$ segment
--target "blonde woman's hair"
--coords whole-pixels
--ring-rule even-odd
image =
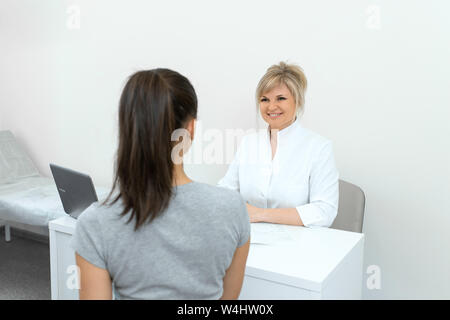
[[[296,104],[296,114],[304,113],[303,112],[305,101],[305,94],[307,87],[307,80],[302,68],[295,64],[288,64],[284,62],[280,62],[279,64],[272,65],[266,72],[259,82],[256,91],[256,103],[259,105],[261,97],[275,87],[284,83],[294,97]]]

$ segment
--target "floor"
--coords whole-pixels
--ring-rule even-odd
[[[48,243],[39,242],[12,234],[12,241],[7,243],[4,239],[4,230],[0,226],[0,300],[47,300],[51,298],[50,285],[50,271],[49,248]]]

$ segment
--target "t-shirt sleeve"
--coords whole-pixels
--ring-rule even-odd
[[[238,215],[237,221],[239,224],[239,226],[238,230],[240,230],[238,245],[238,247],[240,247],[247,243],[250,237],[251,228],[250,225],[249,215],[247,209],[246,204],[242,197],[239,194],[239,206],[237,211]]]
[[[91,206],[78,217],[75,232],[71,241],[71,246],[77,254],[92,264],[102,269],[106,269],[105,255],[102,235],[101,226],[97,218],[95,210]]]

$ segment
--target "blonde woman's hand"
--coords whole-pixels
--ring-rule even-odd
[[[246,205],[250,220],[251,223],[256,222],[263,222],[263,216],[262,218],[263,210],[263,209],[256,207],[247,203]]]

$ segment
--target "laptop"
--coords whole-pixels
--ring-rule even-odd
[[[50,164],[50,168],[65,212],[73,218],[77,219],[79,215],[93,203],[98,201],[97,195],[91,178],[88,175],[55,165],[56,164]]]

